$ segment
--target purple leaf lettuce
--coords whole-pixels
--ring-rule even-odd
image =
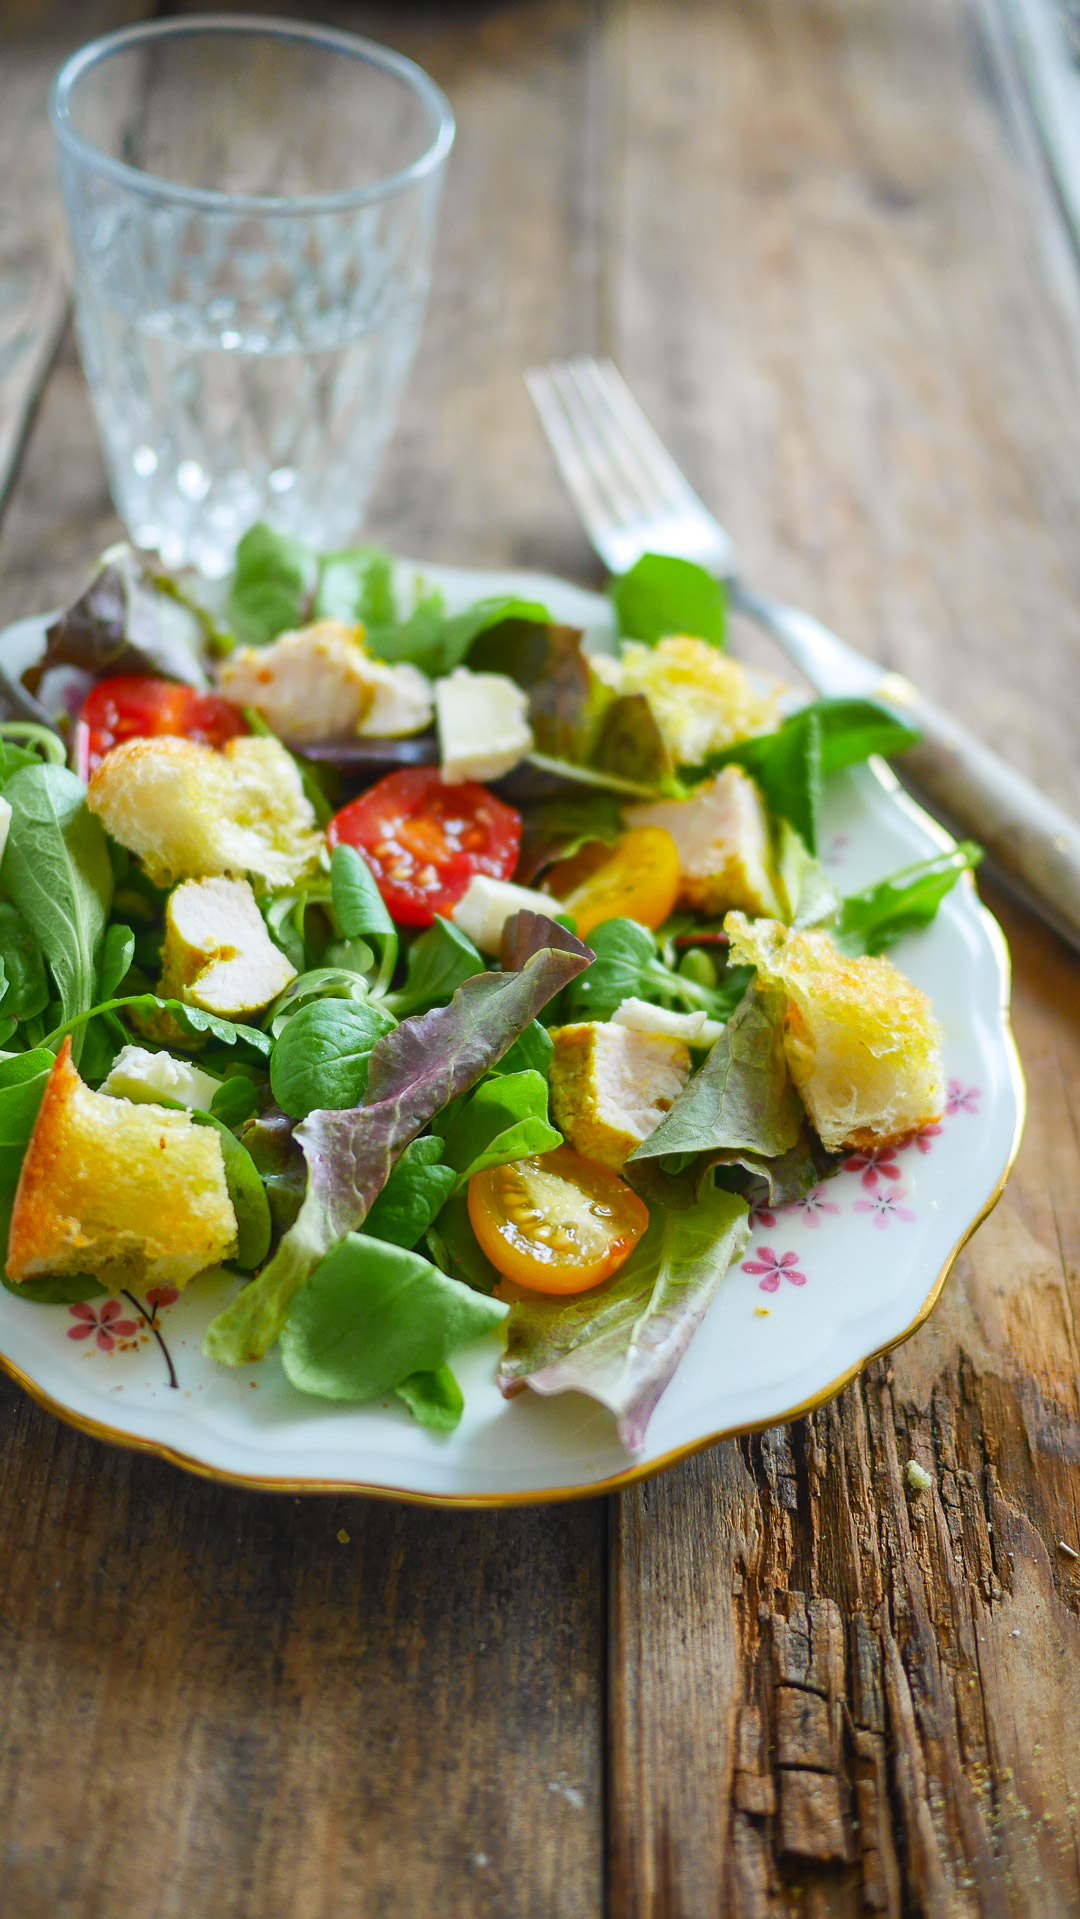
[[[652,1413],[733,1261],[739,1257],[748,1241],[747,1204],[739,1195],[710,1187],[691,1211],[657,1210],[632,1257],[610,1281],[587,1293],[563,1300],[533,1293],[515,1302],[508,1324],[508,1346],[497,1375],[501,1390],[508,1398],[527,1386],[546,1396],[576,1389],[597,1400],[615,1413],[619,1441],[630,1450],[640,1449]]]
[[[476,974],[457,989],[449,1005],[408,1019],[378,1041],[371,1053],[364,1105],[349,1110],[313,1110],[294,1132],[308,1162],[308,1190],[295,1222],[264,1271],[209,1325],[205,1348],[210,1357],[235,1366],[263,1357],[279,1336],[295,1294],[334,1245],[361,1226],[403,1149],[446,1104],[468,1091],[501,1058],[549,1000],[592,961],[590,950],[540,914],[517,915],[530,922],[524,946],[533,945],[516,970]]]

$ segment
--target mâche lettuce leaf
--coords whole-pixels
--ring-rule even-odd
[[[590,950],[540,914],[520,914],[531,924],[521,940],[524,947],[547,931],[547,943],[531,953],[519,970],[483,973],[463,982],[448,1005],[406,1020],[377,1043],[370,1056],[365,1106],[344,1112],[315,1110],[295,1130],[309,1165],[308,1189],[296,1220],[263,1273],[209,1326],[205,1347],[209,1355],[231,1365],[262,1357],[278,1336],[293,1298],[331,1247],[361,1226],[405,1146],[448,1104],[470,1090],[531,1023],[543,1006],[590,962]],[[512,951],[516,942],[511,921],[507,944]]]
[[[573,983],[566,996],[566,1013],[570,1019],[609,1019],[626,998],[636,998],[682,1011],[705,1011],[710,1018],[726,1020],[743,995],[754,969],[744,966],[729,967],[714,986],[707,986],[664,965],[654,934],[636,921],[620,918],[601,923],[590,936],[596,954],[592,966]]]
[[[514,1160],[553,1150],[563,1144],[562,1136],[548,1121],[548,1081],[541,1073],[529,1069],[519,1072],[485,1078],[466,1101],[443,1136],[445,1160],[456,1172],[459,1186],[464,1186],[475,1173]]]
[[[657,1128],[633,1152],[631,1162],[684,1153],[753,1154],[765,1159],[777,1158],[797,1145],[804,1116],[788,1072],[782,1037],[784,997],[755,984],[746,992],[699,1071],[684,1088]]]
[[[367,1235],[407,1247],[415,1247],[437,1217],[458,1181],[454,1167],[443,1163],[443,1140],[432,1136],[425,1136],[414,1140],[404,1149],[381,1192],[374,1202],[364,1223]]]
[[[657,1210],[631,1258],[610,1281],[586,1293],[564,1300],[536,1294],[518,1299],[511,1309],[506,1353],[499,1367],[498,1384],[508,1397],[528,1386],[544,1395],[574,1390],[588,1394],[614,1412],[620,1442],[633,1451],[643,1444],[649,1419],[733,1261],[743,1252],[748,1239],[747,1202],[736,1194],[709,1187],[690,1211]]]
[[[271,1085],[276,1101],[291,1118],[302,1119],[315,1108],[342,1109],[358,1105],[366,1086],[369,1055],[377,1041],[394,1027],[394,1021],[375,1001],[325,997],[309,1000],[286,1023],[274,1046],[270,1064]]]
[[[416,1374],[437,1372],[456,1349],[502,1324],[509,1307],[449,1277],[415,1251],[352,1232],[327,1254],[292,1303],[280,1342],[285,1374],[300,1391],[332,1399],[363,1402],[396,1390]]]

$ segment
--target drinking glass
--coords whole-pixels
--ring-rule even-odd
[[[100,38],[71,57],[54,83],[50,103],[75,262],[76,315],[83,360],[100,428],[113,496],[135,542],[159,551],[167,564],[194,563],[213,577],[228,569],[238,536],[259,517],[325,551],[347,542],[363,516],[417,344],[428,287],[436,211],[455,123],[437,85],[410,60],[345,31],[256,16],[196,15],[138,25]]]

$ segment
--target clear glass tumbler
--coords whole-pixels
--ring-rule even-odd
[[[165,19],[110,34],[81,49],[60,71],[50,101],[75,260],[76,312],[83,359],[99,423],[114,498],[135,542],[159,550],[168,565],[191,561],[213,576],[226,571],[238,536],[259,517],[325,550],[354,535],[369,497],[419,336],[428,287],[435,215],[455,124],[443,92],[412,61],[346,32],[282,20],[219,14]]]

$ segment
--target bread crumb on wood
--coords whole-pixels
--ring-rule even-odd
[[[1058,1548],[1061,1553],[1069,1559],[1075,1561],[1080,1559],[1080,1553],[1063,1540],[1058,1540]]]
[[[913,1459],[908,1461],[904,1469],[906,1482],[912,1491],[919,1492],[929,1490],[933,1483],[931,1475],[916,1461]]]

